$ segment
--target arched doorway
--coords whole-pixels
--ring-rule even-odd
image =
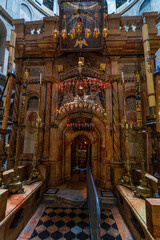
[[[75,181],[80,179],[84,181],[86,181],[85,177],[86,171],[86,167],[87,165],[91,166],[92,147],[90,139],[84,135],[81,134],[74,138],[71,144],[71,179]]]

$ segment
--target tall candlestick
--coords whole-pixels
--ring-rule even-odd
[[[121,72],[122,77],[122,81],[124,84],[124,74],[125,73]]]
[[[42,82],[42,73],[40,73],[40,85]]]

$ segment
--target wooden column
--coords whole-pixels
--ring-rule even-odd
[[[119,58],[111,58],[111,68],[112,86],[112,93],[113,115],[113,156],[114,160],[118,160],[118,162],[121,158],[120,149],[120,134],[119,123],[120,125],[119,118],[119,111],[118,94],[118,82],[120,75],[119,64],[118,62]]]

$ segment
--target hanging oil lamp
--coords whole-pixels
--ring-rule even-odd
[[[76,35],[75,28],[73,27],[73,23],[74,15],[72,15],[72,29],[71,29],[69,34],[72,40],[73,39],[74,39]]]
[[[86,24],[85,35],[86,38],[89,38],[91,35],[92,34],[90,28],[88,27],[88,23],[89,19],[88,21],[89,17],[89,14],[87,14]]]
[[[99,14],[95,13],[95,26],[94,30],[93,35],[95,38],[99,38],[98,37],[100,34],[99,28],[97,26],[97,21],[98,15]]]
[[[73,30],[70,30],[69,36],[70,34],[71,39],[74,39],[76,34],[75,31],[75,29],[71,29]]]
[[[66,15],[63,16],[65,23],[65,27],[66,28],[62,29],[61,34],[62,38],[65,39],[67,38],[67,34],[66,25]]]
[[[88,28],[86,28],[85,33],[85,37],[88,38],[92,35],[90,34],[92,34],[90,29]]]
[[[77,34],[80,34],[82,31],[82,18],[80,16],[81,10],[79,9],[78,8],[77,12],[79,15],[76,22],[76,30]]]
[[[55,28],[53,32],[53,36],[55,39],[58,38],[59,34],[59,31],[57,30],[58,16],[56,14],[55,19]]]
[[[55,39],[58,38],[59,34],[59,32],[56,28],[53,33],[53,36]]]
[[[106,38],[108,34],[108,29],[106,28],[104,28],[102,34],[103,37]]]
[[[95,28],[93,34],[94,37],[97,38],[98,38],[98,37],[100,34],[100,32],[98,28]]]
[[[81,74],[82,68],[83,63],[81,59],[79,59],[78,64],[79,74]]]

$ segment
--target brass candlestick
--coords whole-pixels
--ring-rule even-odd
[[[119,185],[120,184],[129,188],[132,190],[136,189],[135,188],[132,179],[131,170],[131,166],[129,152],[129,132],[132,128],[133,130],[133,123],[129,122],[127,122],[126,106],[125,91],[125,86],[124,79],[122,79],[123,81],[123,92],[124,110],[124,119],[121,123],[121,126],[122,128],[125,132],[125,138],[126,136],[125,143],[126,155],[126,159],[124,163],[125,172],[119,181]]]
[[[35,136],[36,134],[35,139],[35,143],[33,157],[33,162],[32,166],[33,166],[29,179],[26,184],[30,184],[37,181],[40,181],[42,178],[39,171],[38,166],[39,162],[38,159],[37,155],[38,157],[38,148],[39,132],[40,128],[44,125],[43,124],[40,117],[40,113],[41,97],[41,83],[40,85],[39,99],[38,108],[38,116],[35,123],[33,123],[33,127],[37,128],[36,129]]]
[[[124,131],[125,129],[125,137],[126,137],[125,141],[126,155],[126,159],[124,163],[125,172],[119,181],[119,185],[120,184],[129,188],[132,190],[136,190],[135,189],[132,178],[131,171],[131,166],[129,152],[129,132],[132,128],[133,130],[133,124],[126,121],[122,121],[121,126]]]
[[[143,136],[143,132],[145,132],[145,130],[142,126],[138,126],[134,128],[138,133],[139,152],[140,156],[141,171],[141,175],[140,184],[136,187],[135,191],[135,195],[136,197],[140,197],[141,196],[145,198],[154,196],[153,195],[153,193],[152,189],[145,176],[146,173],[145,168],[144,150]]]

